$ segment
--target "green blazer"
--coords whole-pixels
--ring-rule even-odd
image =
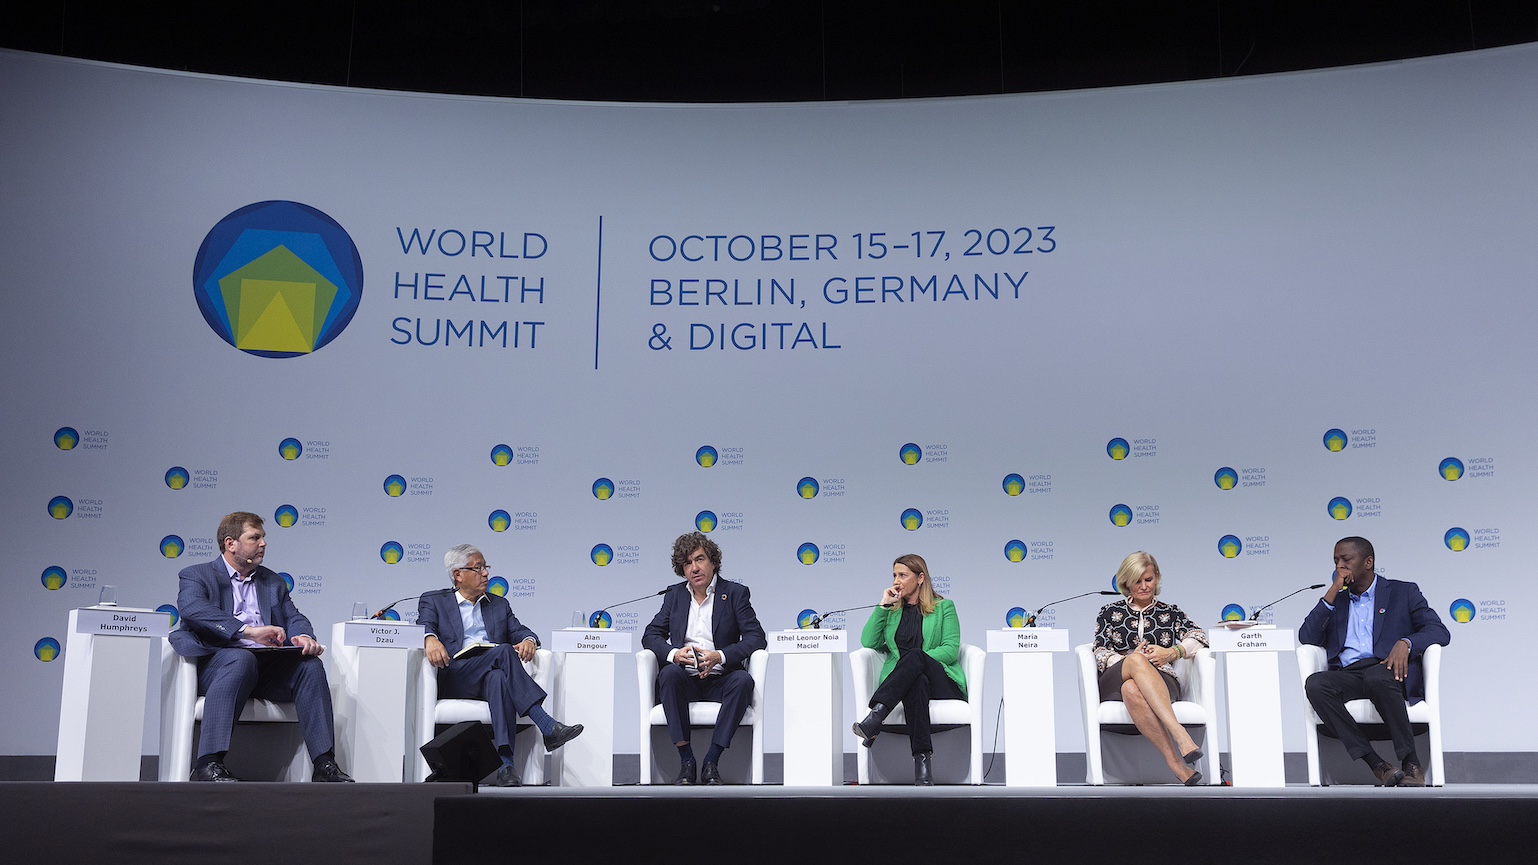
[[[961,690],[963,694],[967,693],[965,674],[959,664],[960,630],[954,603],[948,599],[938,600],[934,613],[922,618],[923,650],[943,666],[947,674]],[[901,619],[901,610],[876,607],[862,630],[861,643],[863,647],[882,651],[886,657],[878,679],[878,684],[886,679],[896,665],[899,655],[895,642],[895,635]]]

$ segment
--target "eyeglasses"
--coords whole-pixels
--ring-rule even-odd
[[[483,564],[479,566],[466,566],[453,569],[457,572],[460,571],[469,571],[481,573],[489,573],[489,566],[487,565]]]

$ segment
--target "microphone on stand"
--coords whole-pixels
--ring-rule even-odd
[[[609,625],[600,624],[604,617],[608,617],[612,620],[608,612],[609,608],[602,608],[593,612],[588,620],[588,628],[605,628]],[[664,589],[635,598],[610,605],[613,609],[665,594],[668,588]]]
[[[810,623],[809,629],[819,629],[822,622],[826,617],[841,613],[871,609],[878,607],[889,609],[893,608],[896,604],[872,604],[870,605],[833,610],[820,614],[814,614]]]
[[[1096,595],[1118,595],[1119,592],[1107,590],[1099,590],[1087,592],[1070,597],[1051,602],[1042,606],[1029,616],[1023,627],[1035,627],[1037,616],[1047,609],[1059,604],[1085,597]]]
[[[369,619],[372,620],[384,619],[387,614],[393,610],[395,606],[402,602],[418,597],[418,595],[411,595],[395,600],[382,609],[373,614]]]
[[[1294,591],[1263,606],[1256,609],[1250,616],[1249,621],[1252,622],[1258,621],[1261,613],[1279,603],[1305,591],[1321,589],[1331,584],[1328,583],[1306,586]]]

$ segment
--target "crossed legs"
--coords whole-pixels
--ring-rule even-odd
[[[1141,734],[1154,744],[1166,761],[1167,765],[1180,781],[1186,782],[1196,771],[1186,763],[1182,755],[1189,754],[1197,749],[1197,745],[1175,716],[1168,688],[1158,669],[1140,654],[1131,653],[1118,664],[1122,675],[1121,694],[1128,713]]]

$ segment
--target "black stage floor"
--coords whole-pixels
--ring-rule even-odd
[[[1262,791],[1225,788],[1067,786],[1036,791],[998,786],[917,788],[902,786],[670,788],[656,787],[488,789],[473,794],[465,784],[387,785],[92,783],[0,783],[6,860],[22,862],[200,865],[255,855],[278,861],[420,865],[491,865],[502,862],[689,862],[719,857],[734,863],[812,860],[888,862],[1029,862],[1242,863],[1533,862],[1538,855],[1538,784],[1463,784],[1440,788],[1294,787]]]

